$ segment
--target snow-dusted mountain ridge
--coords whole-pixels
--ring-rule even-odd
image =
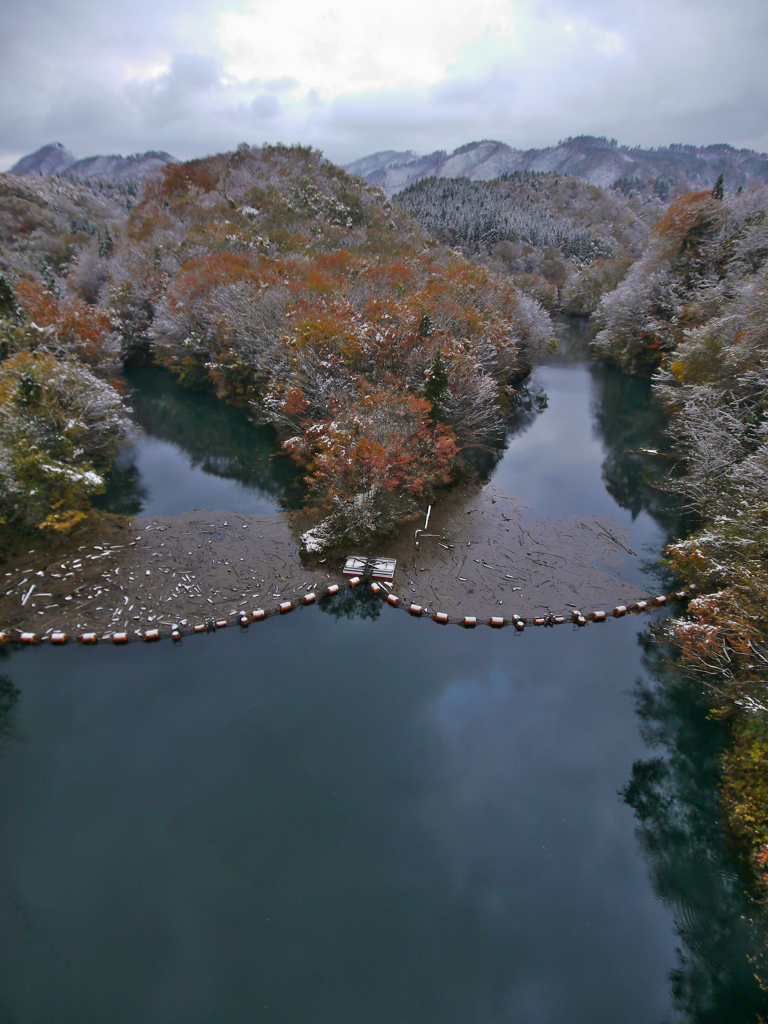
[[[13,174],[33,174],[37,175],[66,174],[80,178],[108,178],[118,180],[139,180],[157,168],[171,162],[176,162],[174,157],[165,152],[153,151],[125,156],[117,155],[100,155],[83,158],[78,158],[60,143],[53,143],[42,147],[37,151],[22,158],[9,171]]]
[[[754,179],[768,181],[768,155],[750,150],[738,150],[725,144],[707,146],[677,145],[647,149],[623,146],[604,137],[580,136],[559,142],[556,146],[539,149],[519,150],[499,141],[484,140],[463,145],[449,154],[441,150],[425,155],[387,150],[357,160],[344,167],[348,172],[362,175],[369,183],[381,186],[389,196],[426,177],[451,178],[466,177],[472,180],[491,180],[516,171],[555,171],[601,187],[626,186],[643,186],[663,180],[672,194],[713,186],[720,173],[724,174],[726,187],[736,189]]]

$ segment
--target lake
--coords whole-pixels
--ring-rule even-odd
[[[354,592],[334,603],[179,644],[17,649],[0,651],[2,744],[0,754],[0,1023],[150,1024],[257,1021],[284,1024],[500,1024],[658,1024],[662,1021],[741,1022],[766,1003],[747,959],[765,940],[720,825],[717,785],[721,732],[697,696],[645,635],[649,619],[627,618],[579,629],[464,631],[393,613]],[[667,498],[651,485],[662,469],[640,448],[664,449],[663,422],[646,385],[589,362],[584,336],[572,326],[556,359],[535,371],[531,394],[546,395],[510,423],[508,447],[492,473],[493,482],[520,496],[534,516],[609,515],[631,531],[625,570],[654,590],[665,580],[656,563],[667,537],[683,528]],[[113,477],[106,503],[146,514],[173,514],[194,507],[265,511],[289,505],[298,485],[289,467],[274,459],[269,435],[209,397],[182,394],[160,370],[136,375],[132,402],[140,432]]]

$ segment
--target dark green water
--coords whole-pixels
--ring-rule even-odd
[[[91,1024],[241,1022],[364,1024],[551,1024],[684,1021],[743,1024],[762,1005],[748,958],[762,936],[720,827],[717,792],[720,733],[692,692],[637,632],[648,620],[624,619],[581,630],[464,631],[414,619],[352,595],[326,609],[311,608],[254,626],[155,646],[5,650],[0,665],[19,693],[7,684],[0,771],[0,1022]],[[517,489],[536,514],[610,514],[632,528],[634,549],[650,562],[676,519],[644,479],[643,460],[625,449],[658,445],[658,419],[645,389],[596,367],[565,360],[536,371],[550,404],[514,435],[495,479]]]

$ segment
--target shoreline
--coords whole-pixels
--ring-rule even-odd
[[[55,633],[73,637],[87,633],[103,638],[117,632],[140,637],[147,631],[191,630],[195,625],[235,620],[260,609],[266,615],[277,612],[281,603],[303,604],[306,593],[321,597],[330,585],[344,586],[343,558],[301,561],[293,514],[257,515],[197,510],[176,516],[104,521],[91,531],[87,542],[55,555],[32,549],[0,566],[0,629],[8,639],[26,632],[41,638]],[[418,605],[425,616],[441,613],[453,622],[470,615],[478,620],[571,616],[574,610],[590,613],[652,600],[650,593],[620,577],[621,562],[631,553],[626,532],[607,517],[574,516],[540,520],[526,518],[524,506],[494,486],[466,486],[450,491],[433,507],[427,532],[412,523],[404,525],[394,540],[349,553],[397,558],[397,569],[392,587],[382,587],[382,598],[391,592],[402,606]]]

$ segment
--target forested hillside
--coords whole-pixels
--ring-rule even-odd
[[[64,183],[27,231],[10,229],[3,238],[7,295],[1,400],[16,425],[3,433],[3,503],[7,518],[48,525],[44,503],[82,508],[87,487],[99,487],[101,469],[95,458],[83,469],[84,447],[72,442],[66,463],[53,425],[41,440],[34,487],[26,467],[30,433],[46,403],[53,404],[61,423],[72,420],[43,378],[56,363],[108,378],[113,362],[152,357],[170,366],[186,386],[213,389],[223,398],[241,403],[275,428],[285,450],[304,468],[314,518],[323,522],[305,540],[313,550],[348,536],[362,537],[400,521],[432,489],[462,473],[461,451],[500,442],[512,384],[527,373],[533,352],[551,338],[550,320],[541,307],[506,280],[441,246],[378,192],[305,147],[241,147],[234,153],[166,167],[147,183],[119,230],[105,205],[100,222],[84,191]],[[65,200],[88,215],[93,226],[72,240],[66,231],[75,221],[60,212]],[[76,475],[83,486],[79,497],[53,489],[52,482]],[[30,490],[47,496],[33,517],[24,513],[22,496]],[[10,217],[16,201],[36,210],[33,194],[6,198]],[[57,242],[68,247],[57,262],[51,256]],[[4,179],[12,193],[23,179]],[[114,219],[121,211],[111,197]]]
[[[734,832],[753,850],[755,867],[763,874],[768,867],[768,699],[768,630],[765,611],[768,604],[768,192],[763,186],[732,195],[721,191],[692,193],[676,199],[656,228],[652,243],[616,291],[605,298],[599,315],[603,327],[596,341],[597,352],[630,373],[653,374],[654,386],[667,407],[680,461],[679,474],[668,482],[702,521],[701,531],[669,548],[670,563],[681,578],[698,586],[705,594],[691,602],[689,618],[673,620],[669,628],[687,665],[713,688],[718,707],[734,721],[736,741],[727,759],[726,802]]]
[[[574,178],[554,173],[515,172],[494,181],[471,181],[466,178],[429,178],[404,190],[395,200],[431,233],[475,258],[483,258],[498,270],[511,275],[519,286],[551,309],[584,316],[594,312],[603,293],[615,287],[633,260],[642,253],[652,225],[664,210],[658,197],[650,203],[579,182]]]

